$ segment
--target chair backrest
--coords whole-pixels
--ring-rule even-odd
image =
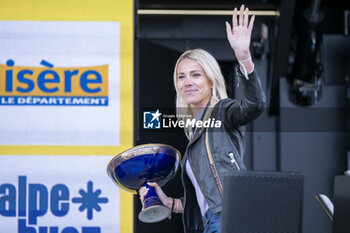
[[[334,213],[333,232],[336,233],[349,233],[350,231],[350,176],[336,176],[334,179]]]
[[[241,171],[228,174],[224,178],[223,190],[224,188],[221,218],[221,233],[302,233],[303,203],[303,197],[304,175],[300,173],[271,172]]]

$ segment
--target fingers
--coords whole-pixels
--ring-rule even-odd
[[[230,24],[227,22],[226,23],[226,27],[227,37],[229,38],[232,34],[232,32]]]
[[[242,4],[240,8],[239,21],[239,26],[244,26],[243,23],[244,23],[243,18],[244,20],[244,5]]]
[[[232,27],[239,26],[243,26],[247,27],[249,22],[249,9],[247,8],[242,4],[240,8],[239,17],[239,21],[237,18],[238,13],[237,12],[237,8],[234,8],[232,20]]]
[[[167,197],[160,186],[155,182],[147,182],[148,185],[154,188],[157,194],[160,199]],[[147,190],[148,192],[148,189]]]
[[[140,188],[139,191],[140,199],[143,206],[144,200],[144,198],[147,194],[149,190],[149,189],[144,186]]]
[[[147,182],[148,185],[152,187],[156,188],[156,186],[160,187],[159,186],[156,182]]]
[[[255,15],[253,15],[250,20],[248,28],[250,29],[248,30],[252,30],[255,18]]]
[[[164,205],[169,207],[170,208],[171,208],[172,200],[172,198],[170,198],[165,194],[160,186],[155,182],[147,182],[147,186],[148,185],[153,188],[154,188],[156,193],[158,197]],[[143,206],[144,204],[144,199],[147,194],[149,190],[150,189],[144,186],[140,188],[139,191],[140,199]]]
[[[155,189],[157,194],[160,195],[158,194],[163,192],[160,186],[155,182],[147,182],[147,184]]]
[[[155,182],[148,182],[150,183],[146,183],[150,186],[154,188],[158,196],[161,200],[167,197],[160,186]]]
[[[232,25],[233,27],[238,26],[237,17],[237,8],[234,8],[234,10],[232,20]]]
[[[249,10],[247,7],[244,12],[244,19],[243,26],[247,27],[248,25],[249,14]]]
[[[237,8],[234,8],[232,20],[232,27],[239,26],[237,25],[247,27],[250,29],[252,29],[255,17],[255,16],[252,17],[250,21],[249,20],[249,8],[245,8],[245,6],[243,5],[241,5],[239,15],[239,20],[237,20]],[[226,25],[226,30],[227,28],[227,23]]]

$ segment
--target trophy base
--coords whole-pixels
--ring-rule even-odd
[[[168,217],[171,213],[171,211],[169,208],[162,205],[154,205],[156,206],[152,206],[145,209],[140,212],[138,217],[140,221],[147,223],[152,223],[161,221]]]

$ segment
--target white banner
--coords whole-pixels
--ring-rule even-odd
[[[0,156],[0,233],[120,233],[120,190],[107,175],[106,168],[113,156]]]

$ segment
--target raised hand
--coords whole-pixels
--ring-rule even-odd
[[[235,53],[238,60],[244,60],[250,57],[250,53],[249,49],[251,38],[251,34],[254,22],[255,16],[253,15],[249,22],[249,9],[244,7],[242,4],[240,8],[239,21],[237,18],[237,8],[234,9],[232,21],[232,29],[230,24],[226,21],[226,27],[227,37],[230,44]]]

